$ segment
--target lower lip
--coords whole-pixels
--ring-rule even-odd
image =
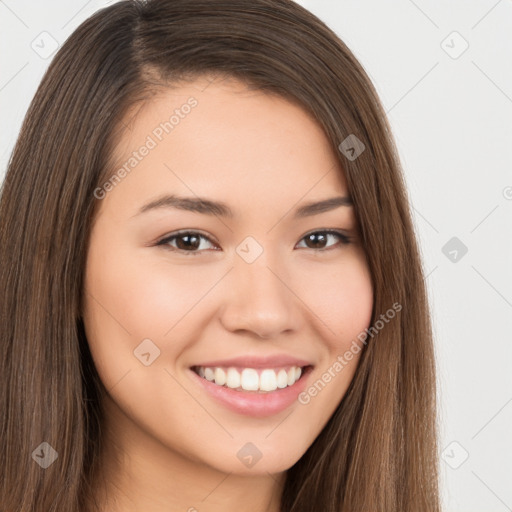
[[[253,417],[267,417],[278,413],[286,409],[296,401],[298,396],[304,389],[306,385],[307,378],[313,367],[309,366],[303,372],[300,379],[290,386],[270,392],[261,393],[256,391],[238,391],[224,386],[220,386],[213,383],[195,373],[192,369],[189,370],[193,376],[214,399],[229,409],[237,413]]]

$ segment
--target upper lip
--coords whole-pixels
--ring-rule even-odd
[[[193,366],[200,367],[227,367],[262,368],[275,368],[285,366],[294,366],[303,367],[313,365],[309,361],[284,354],[279,355],[259,356],[240,356],[228,359],[207,361]]]

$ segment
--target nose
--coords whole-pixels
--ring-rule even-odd
[[[293,281],[288,272],[278,271],[275,265],[269,265],[267,259],[262,256],[250,264],[239,258],[230,274],[226,286],[227,290],[223,292],[224,302],[220,321],[227,330],[234,332],[248,331],[263,339],[275,338],[300,329],[303,316],[300,310],[301,302],[293,292]]]

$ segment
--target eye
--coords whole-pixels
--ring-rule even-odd
[[[207,248],[201,246],[201,241],[204,240],[208,243],[212,244],[211,240],[206,236],[196,231],[183,231],[171,235],[159,241],[154,245],[161,246],[165,246],[170,250],[179,252],[185,255],[197,255]],[[340,231],[332,230],[320,230],[309,233],[300,240],[313,245],[313,247],[307,246],[305,247],[317,251],[322,251],[326,250],[325,245],[329,238],[336,237],[340,240],[340,244],[334,244],[336,246],[343,245],[347,245],[351,243],[351,238]],[[326,248],[333,248],[333,243]]]
[[[329,237],[337,237],[340,241],[340,245],[348,245],[351,241],[350,237],[341,232],[334,230],[325,230],[321,231],[315,231],[308,234],[304,236],[302,240],[306,241],[306,243],[310,243],[314,245],[314,247],[310,247],[306,246],[308,248],[315,250],[315,251],[320,250],[320,251],[325,250],[325,244]],[[333,247],[332,243],[329,247]],[[319,244],[322,247],[318,247]]]
[[[179,232],[163,239],[156,244],[158,246],[170,246],[169,249],[184,253],[186,255],[195,255],[200,254],[200,251],[193,249],[199,249],[201,246],[201,240],[210,241],[209,238],[196,231],[182,231],[184,232]],[[176,247],[171,244],[175,241],[177,241],[177,245]]]

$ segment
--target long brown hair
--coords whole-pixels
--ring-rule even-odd
[[[122,129],[122,118],[136,103],[150,99],[155,89],[203,75],[235,77],[258,89],[284,96],[310,112],[323,128],[343,167],[371,274],[374,291],[372,325],[396,302],[402,310],[364,345],[355,376],[333,416],[308,450],[288,471],[281,504],[281,512],[411,512],[439,512],[435,365],[429,309],[422,268],[400,163],[387,120],[375,90],[363,68],[337,35],[307,10],[289,0],[127,0],[102,9],[79,26],[54,57],[29,108],[7,170],[0,197],[0,350],[0,510],[26,512],[74,511],[89,510],[93,494],[91,483],[102,446],[102,421],[101,398],[105,391],[92,361],[80,314],[83,296],[83,276],[89,236],[98,200],[93,192],[111,176],[110,156]],[[338,146],[353,134],[366,146],[358,158],[351,158]],[[40,462],[58,454],[58,460],[44,469]]]

